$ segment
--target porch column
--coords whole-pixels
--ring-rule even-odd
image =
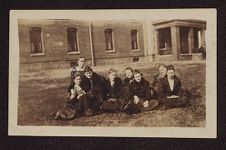
[[[179,26],[171,26],[171,32],[172,46],[172,54],[176,61],[179,57],[181,52],[180,51],[181,47],[180,42],[180,33]]]
[[[155,58],[157,58],[159,54],[159,32],[156,28],[154,31],[154,45],[155,49],[154,47],[155,51]]]
[[[206,48],[205,35],[205,29],[203,29],[200,31],[201,37],[201,46],[205,48]]]
[[[188,39],[189,53],[190,54],[191,54],[193,49],[194,49],[194,29],[191,27],[189,28]]]
[[[153,61],[151,57],[151,55],[153,52],[152,53],[153,49],[151,47],[152,43],[153,44],[151,39],[154,37],[151,38],[151,33],[150,29],[151,31],[150,27],[151,29],[150,21],[144,20],[143,21],[143,29],[144,45],[144,53],[146,62],[150,62]]]

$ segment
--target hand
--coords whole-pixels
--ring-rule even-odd
[[[149,106],[149,101],[147,100],[143,103],[143,107],[146,108]]]
[[[134,103],[136,104],[140,101],[138,97],[138,96],[135,95],[134,98]]]
[[[74,94],[70,96],[70,99],[72,99],[76,96]]]
[[[171,96],[167,96],[167,98],[178,98],[180,96],[172,95]]]
[[[77,100],[78,99],[83,95],[85,94],[81,94],[77,96]]]

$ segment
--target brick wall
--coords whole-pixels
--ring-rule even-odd
[[[72,60],[76,58],[79,54],[68,54],[67,35],[67,28],[70,27],[74,27],[78,29],[78,41],[79,49],[80,53],[86,57],[87,59],[91,59],[90,49],[89,30],[88,25],[89,25],[87,21],[83,21],[61,20],[40,20],[36,21],[28,20],[19,20],[19,27],[18,25],[19,33],[20,56],[20,63],[24,63],[45,62],[55,62],[67,60]],[[29,33],[30,27],[41,27],[42,29],[42,33],[44,49],[44,56],[31,56],[30,40],[30,36]]]
[[[84,20],[26,20],[18,20],[19,39],[20,61],[21,64],[32,64],[28,67],[38,64],[39,68],[45,68],[47,62],[55,62],[58,64],[64,62],[64,66],[70,66],[70,63],[75,60],[75,58],[81,55],[85,56],[88,60],[89,64],[91,63],[91,48],[90,41],[89,22]],[[144,61],[144,41],[142,23],[141,21],[132,22],[131,20],[125,21],[126,20],[111,21],[107,21],[97,20],[91,22],[93,48],[95,65],[111,65],[112,63],[116,64],[127,63],[131,63],[135,60],[140,62]],[[31,27],[42,27],[42,34],[44,49],[44,55],[38,56],[31,56],[30,40],[30,36],[29,32]],[[68,54],[67,31],[67,27],[74,27],[78,29],[78,43],[80,54]],[[114,48],[115,52],[106,52],[105,47],[106,49],[105,43],[104,30],[109,28],[113,30]],[[138,50],[134,51],[132,50],[131,41],[131,30],[138,30]],[[39,66],[43,63],[43,67]]]

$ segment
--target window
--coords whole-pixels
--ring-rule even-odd
[[[170,55],[172,54],[171,43],[172,42],[171,39],[171,29],[168,27],[164,28],[158,29],[159,34],[158,35],[158,49],[159,55]]]
[[[31,27],[30,30],[30,42],[31,50],[31,54],[37,54],[41,53],[41,54],[43,53],[42,38],[41,33],[42,35],[42,31],[41,27]]]
[[[68,28],[67,30],[67,34],[68,48],[68,52],[79,52],[78,48],[77,29],[75,28]]]
[[[106,51],[113,50],[113,34],[112,36],[113,30],[111,29],[106,29],[104,32],[105,37]]]
[[[131,42],[132,50],[138,50],[138,40],[137,35],[138,31],[136,30],[131,30]]]

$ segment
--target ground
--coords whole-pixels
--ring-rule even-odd
[[[137,114],[129,115],[122,112],[118,113],[102,113],[102,114],[90,117],[81,117],[70,121],[52,120],[47,119],[47,115],[51,114],[63,107],[66,102],[66,98],[68,95],[67,90],[70,80],[70,69],[48,70],[42,70],[38,72],[20,72],[19,83],[18,112],[18,125],[63,126],[121,126],[129,127],[133,126],[154,127],[201,127],[205,126],[206,117],[205,96],[205,62],[178,62],[174,63],[178,75],[182,81],[182,85],[188,89],[192,96],[188,107],[168,109],[166,110],[153,110]],[[140,70],[144,75],[145,79],[149,80],[152,78],[153,74],[157,72],[157,65],[152,63],[153,64],[133,64],[132,67]],[[94,71],[105,76],[109,67],[95,67]],[[117,67],[120,78],[124,77],[123,71],[125,64]]]

